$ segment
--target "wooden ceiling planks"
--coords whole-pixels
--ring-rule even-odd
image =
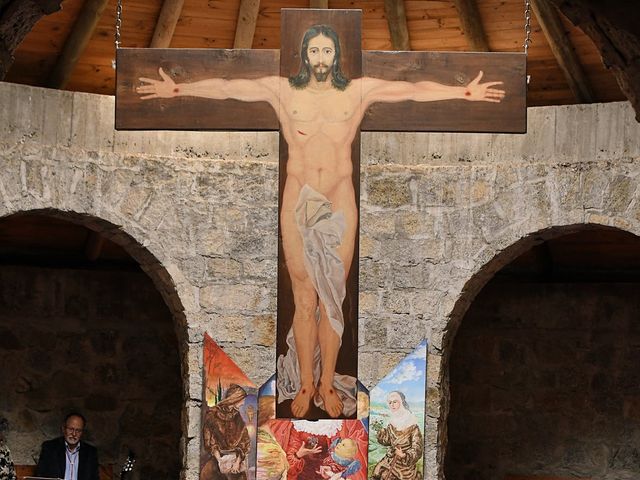
[[[61,11],[43,18],[16,50],[16,60],[5,80],[42,86],[60,52],[83,5],[83,0],[65,0]],[[241,0],[185,0],[170,45],[176,48],[233,48]],[[453,0],[403,0],[411,50],[458,51],[470,50]],[[113,36],[114,32],[116,0],[110,0],[71,76],[66,89],[113,94],[115,73],[110,66],[114,55]],[[539,25],[534,15],[532,19],[532,43],[529,50],[528,68],[532,78],[528,93],[529,105],[576,103]],[[521,0],[475,0],[491,51],[520,52],[524,39],[524,9]],[[589,38],[580,30],[561,17],[567,37],[571,42],[594,92],[595,101],[624,100],[612,74],[602,65],[599,53]],[[164,0],[123,0],[122,45],[126,47],[149,47]],[[361,8],[363,12],[363,27],[362,48],[368,50],[391,50],[392,42],[383,0],[329,0],[328,8]],[[260,0],[251,48],[279,49],[280,8],[309,8],[311,0]]]
[[[77,65],[69,79],[68,89],[102,94],[113,93],[115,86],[115,71],[112,63],[115,58],[115,28],[116,0],[110,0],[98,22],[95,31]],[[162,0],[149,0],[142,5],[136,5],[132,2],[124,0],[121,30],[121,45],[131,47],[139,44],[146,47],[150,44],[156,22],[162,6]],[[93,84],[95,89],[89,90]]]
[[[260,5],[260,0],[241,0],[236,23],[236,27],[233,48],[252,48]]]
[[[470,50],[484,52],[489,52],[489,47],[481,16],[480,16],[476,0],[454,0],[460,19],[461,26],[468,43]]]
[[[532,0],[532,7],[537,19],[541,26],[552,52],[565,76],[566,80],[578,103],[592,103],[594,99],[590,82],[575,51],[570,39],[567,35],[559,13],[555,6],[546,0]]]
[[[404,0],[385,0],[384,4],[385,14],[387,18],[388,25],[391,36],[391,45],[393,50],[406,51],[411,50]]]
[[[72,74],[74,69],[92,37],[104,10],[108,4],[108,0],[86,0],[76,20],[70,33],[67,38],[60,54],[52,70],[45,81],[45,86],[52,88],[63,89],[67,84]]]
[[[173,37],[177,23],[182,13],[182,9],[184,4],[184,0],[164,0],[154,31],[150,46],[152,48],[169,48]]]
[[[5,81],[41,86],[55,62],[77,18],[82,7],[82,0],[67,0],[62,3],[61,10],[53,14],[42,17],[17,48],[14,54],[16,59],[5,77]],[[46,65],[47,69],[42,68]]]

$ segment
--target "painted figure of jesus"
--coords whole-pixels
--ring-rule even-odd
[[[288,156],[280,217],[280,228],[285,259],[292,286],[294,309],[292,325],[287,341],[289,351],[286,358],[279,359],[277,382],[289,385],[292,415],[298,418],[305,418],[315,396],[319,397],[321,407],[332,417],[351,414],[345,410],[345,398],[336,381],[336,364],[344,328],[342,308],[346,290],[346,281],[354,253],[358,226],[358,214],[352,175],[351,146],[367,108],[375,102],[424,102],[457,99],[485,102],[500,102],[506,94],[497,81],[481,83],[482,71],[466,86],[452,86],[430,81],[411,82],[386,80],[367,77],[349,79],[342,73],[340,41],[335,31],[328,25],[314,25],[303,34],[300,53],[301,65],[299,73],[293,77],[269,76],[256,79],[227,79],[215,78],[177,84],[160,68],[160,79],[140,78],[142,85],[136,89],[143,100],[187,96],[214,99],[234,99],[247,102],[267,101],[275,111],[288,146]],[[355,396],[352,407],[355,413]]]

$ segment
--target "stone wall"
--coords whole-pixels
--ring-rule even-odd
[[[502,479],[507,473],[525,475],[577,476],[597,480],[636,479],[640,473],[640,378],[638,364],[640,359],[639,284],[600,284],[586,283],[556,284],[491,282],[474,301],[459,330],[451,358],[451,407],[449,421],[449,454],[447,458],[446,478],[483,480]]]
[[[425,336],[430,340],[425,466],[428,478],[442,478],[442,461],[447,442],[448,386],[448,358],[455,333],[470,303],[496,270],[539,241],[593,224],[617,227],[636,234],[640,233],[640,204],[637,200],[640,169],[640,130],[627,103],[529,109],[528,135],[369,133],[362,137],[361,197],[359,377],[370,388]],[[184,385],[183,445],[185,478],[197,478],[200,422],[202,335],[207,331],[258,385],[273,373],[274,355],[278,133],[113,132],[113,98],[0,84],[0,217],[21,211],[44,209],[98,231],[126,249],[149,276],[171,310],[179,337]]]
[[[10,423],[8,439],[15,462],[19,464],[34,464],[38,456],[41,442],[60,435],[62,419],[71,409],[82,412],[88,419],[86,440],[99,446],[100,462],[106,465],[113,464],[117,474],[130,448],[137,454],[140,478],[178,478],[180,469],[180,421],[182,409],[180,365],[175,330],[169,311],[148,278],[143,273],[73,270],[2,266],[0,271],[0,410]]]

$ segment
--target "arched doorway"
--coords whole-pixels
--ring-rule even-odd
[[[449,359],[450,408],[448,418],[448,443],[445,461],[445,476],[449,479],[499,480],[513,478],[550,478],[631,479],[640,476],[640,321],[640,238],[613,227],[575,227],[546,231],[542,241],[502,268],[482,289],[468,309],[455,336]]]
[[[41,441],[60,435],[61,418],[69,411],[81,411],[87,418],[87,440],[98,447],[100,464],[117,477],[129,449],[136,454],[137,478],[179,478],[182,462],[181,451],[183,403],[180,332],[175,312],[170,311],[158,290],[159,279],[152,279],[140,268],[141,257],[148,264],[153,256],[137,245],[136,260],[121,245],[133,245],[132,239],[116,227],[96,218],[53,211],[21,213],[0,219],[0,388],[0,408],[10,422],[9,441],[16,464],[28,465],[36,462]],[[111,232],[108,239],[86,225],[102,227]]]

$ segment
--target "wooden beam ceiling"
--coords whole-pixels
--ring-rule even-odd
[[[638,57],[640,50],[640,32],[637,27],[640,23],[640,11],[637,0],[618,0],[614,2],[598,2],[591,0],[551,0],[564,14],[574,24],[589,36],[595,45],[604,64],[615,76],[622,93],[630,102],[636,113],[636,120],[640,123],[640,62],[630,60]]]
[[[624,99],[623,91],[640,113],[640,67],[629,60],[637,57],[638,37],[635,33],[640,9],[634,8],[639,0],[617,0],[613,2],[596,2],[592,0],[545,0],[554,5],[579,28],[573,28],[561,17],[562,24],[579,57],[583,69],[588,76],[596,101],[619,101]],[[63,0],[64,9],[33,24],[35,20],[42,17],[42,5],[58,8],[62,0],[0,0],[0,77],[8,69],[4,81],[36,86],[44,85],[85,3],[91,0]],[[233,48],[241,0],[216,1],[185,2],[170,45],[188,48]],[[454,2],[405,2],[411,49],[468,51],[470,42],[469,28],[465,28]],[[113,94],[115,73],[110,67],[113,56],[113,12],[105,11],[87,47],[80,57],[65,87],[74,91]],[[535,80],[528,90],[529,105],[576,104],[576,99],[535,18],[534,44],[529,52],[529,72]],[[523,7],[520,0],[504,0],[488,2],[476,0],[491,51],[520,51],[522,44]],[[261,0],[252,48],[278,49],[279,9],[285,7],[358,7],[360,3],[319,0]],[[164,0],[126,0],[122,35],[128,46],[149,46],[158,20]],[[373,50],[392,49],[388,21],[382,17],[384,1],[378,0],[366,8],[363,26],[363,48]],[[25,36],[28,25],[33,25],[33,30]],[[457,0],[460,11],[464,0]],[[406,48],[396,43],[393,48]],[[116,1],[110,0],[109,9]],[[477,15],[466,15],[477,20]]]
[[[62,0],[23,0],[19,2],[11,2],[5,0],[0,2],[0,80],[3,80],[14,60],[13,53],[24,38],[32,29],[37,22],[44,16],[60,10]]]
[[[87,0],[79,15],[56,63],[45,84],[48,88],[64,88],[68,81],[74,68],[93,34],[100,18],[109,0]]]
[[[157,20],[150,46],[152,48],[169,48],[176,26],[181,14],[184,2],[184,0],[164,0],[158,20]]]
[[[476,0],[454,0],[455,5],[460,19],[462,30],[466,38],[470,49],[474,51],[490,52],[486,34],[480,16],[477,5]]]
[[[239,10],[233,48],[243,48],[248,49],[252,47],[258,17],[260,2],[259,0],[241,0]]]
[[[568,38],[556,7],[547,0],[531,0],[531,5],[551,49],[561,69],[572,92],[579,103],[590,103],[594,102],[594,97],[589,80],[584,71],[573,46]]]
[[[411,51],[404,0],[384,0],[384,7],[387,19],[391,36],[392,50]]]

